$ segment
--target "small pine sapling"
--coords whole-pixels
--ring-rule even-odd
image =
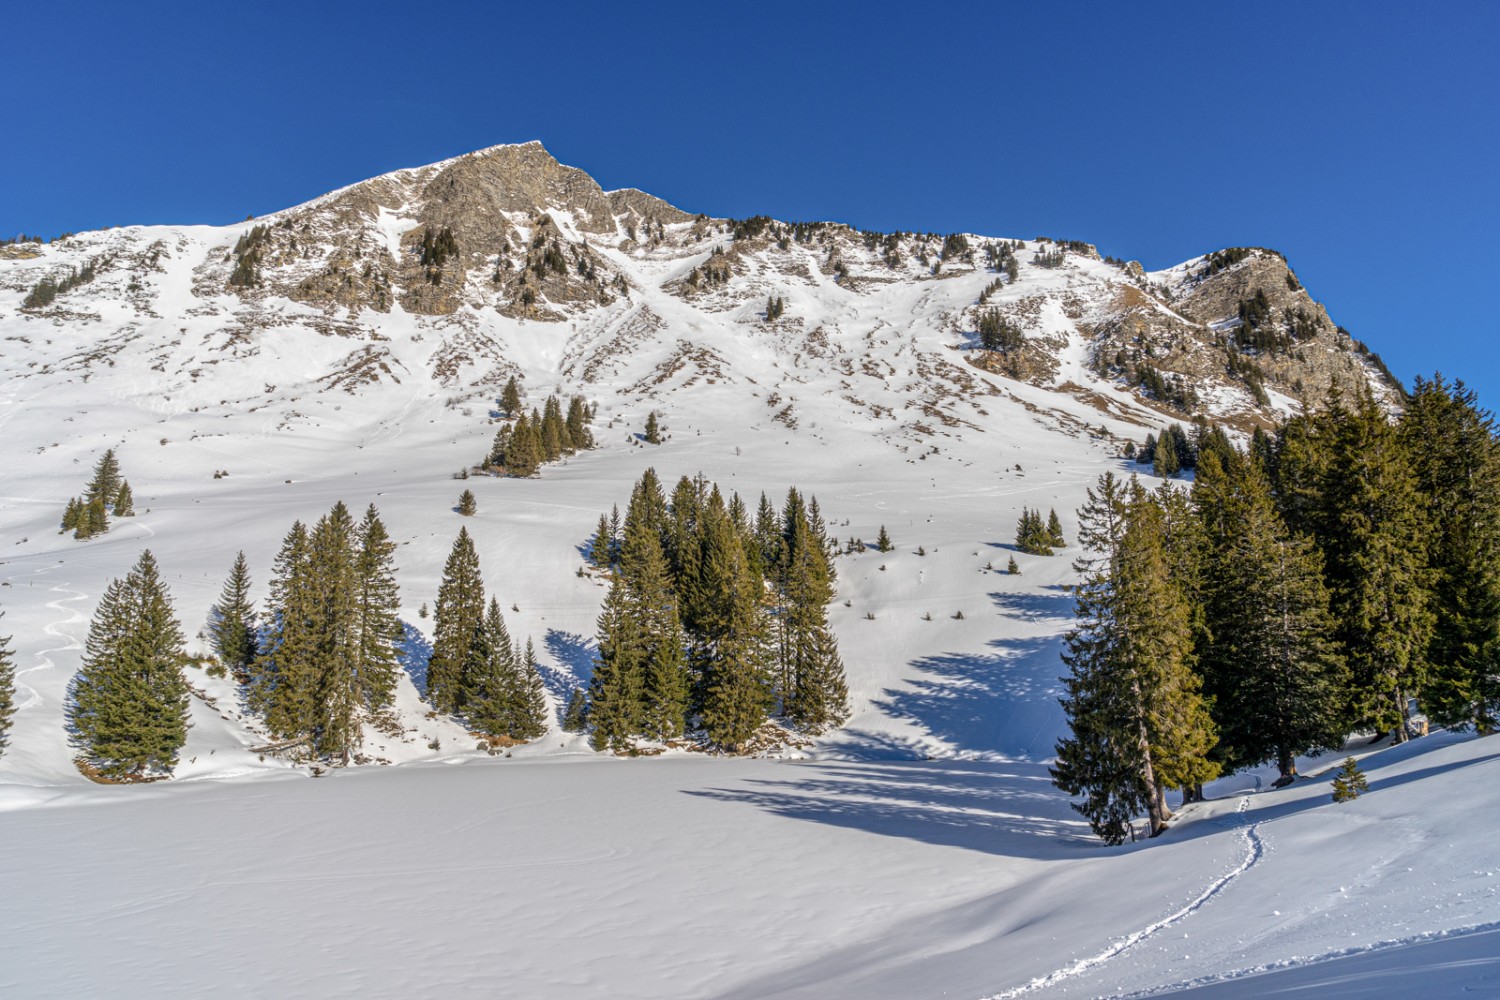
[[[113,501],[113,514],[118,517],[130,517],[136,515],[133,506],[133,495],[128,481],[122,481],[119,489]]]
[[[471,490],[465,489],[459,499],[457,509],[460,514],[464,516],[473,516],[477,510],[477,502],[475,497]]]
[[[1010,575],[1020,575],[1021,571],[1017,562],[1013,556],[1008,559],[1007,573]]]
[[[879,552],[886,553],[892,551],[893,545],[884,525],[881,525],[878,533],[876,545]]]
[[[1369,790],[1368,781],[1354,757],[1350,756],[1344,762],[1333,780],[1332,801],[1337,803],[1354,800]]]

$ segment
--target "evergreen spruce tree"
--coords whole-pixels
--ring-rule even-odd
[[[589,425],[588,408],[582,396],[576,396],[570,401],[566,422],[568,435],[574,450],[587,450],[593,448],[593,440]]]
[[[511,735],[512,721],[519,695],[520,668],[516,661],[515,650],[497,599],[491,598],[481,623],[472,640],[471,668],[464,678],[464,712],[470,727],[493,737]]]
[[[1433,625],[1426,537],[1430,529],[1409,454],[1397,431],[1367,391],[1350,410],[1337,403],[1324,415],[1330,452],[1319,490],[1321,538],[1332,612],[1352,676],[1350,720],[1393,732],[1398,742],[1406,740],[1407,697],[1421,688],[1424,678],[1425,656]]]
[[[62,518],[60,534],[70,531],[76,531],[80,524],[83,516],[84,506],[78,498],[74,497],[69,499]]]
[[[253,604],[249,596],[251,584],[245,555],[242,550],[237,555],[218,601],[213,608],[210,629],[213,647],[221,662],[238,676],[246,675],[260,653]]]
[[[662,443],[660,435],[660,430],[657,416],[654,410],[648,414],[645,426],[644,440],[649,444],[658,445]]]
[[[429,698],[438,712],[455,713],[464,707],[463,679],[476,632],[482,626],[484,611],[484,590],[477,553],[466,529],[461,528],[447,560],[434,611],[434,631],[433,650],[429,660],[427,684]]]
[[[562,721],[562,729],[566,732],[582,732],[587,725],[587,708],[588,700],[583,688],[574,688],[570,694],[565,709]]]
[[[534,475],[544,460],[539,426],[523,413],[517,420],[512,432],[506,452],[506,466],[507,474],[513,477],[524,478]]]
[[[1205,605],[1208,617],[1200,664],[1221,740],[1216,756],[1231,770],[1274,761],[1285,779],[1294,776],[1296,756],[1340,747],[1344,736],[1340,707],[1346,680],[1343,662],[1332,639],[1334,627],[1323,582],[1321,558],[1309,539],[1288,533],[1275,507],[1266,473],[1258,461],[1237,461],[1231,471],[1222,470],[1218,454],[1205,453],[1201,458],[1193,493],[1206,533]]]
[[[1020,569],[1018,564],[1013,556],[1010,556],[1007,568],[1007,573],[1011,575],[1020,575]]]
[[[120,487],[113,499],[113,512],[116,517],[130,517],[135,515],[133,504],[133,496],[128,481],[122,481]]]
[[[1153,453],[1153,471],[1155,475],[1164,478],[1175,477],[1182,465],[1177,446],[1176,435],[1165,431],[1156,443]]]
[[[11,722],[15,708],[14,691],[14,666],[9,636],[0,636],[0,753],[8,744]],[[1,619],[4,612],[0,612]]]
[[[393,702],[400,671],[398,646],[404,636],[404,627],[399,616],[400,603],[394,560],[396,544],[390,537],[375,506],[370,504],[358,529],[358,549],[355,561],[355,634],[357,638],[356,672],[358,693],[371,712],[384,709]]]
[[[590,543],[589,552],[589,560],[597,569],[608,569],[611,563],[611,551],[612,547],[606,515],[601,514],[595,533]]]
[[[460,497],[457,506],[457,512],[464,516],[473,516],[477,510],[477,502],[474,495],[471,490],[465,488]]]
[[[1493,416],[1479,407],[1475,393],[1461,382],[1447,383],[1439,373],[1431,380],[1417,378],[1400,424],[1426,510],[1426,557],[1431,570],[1432,606],[1437,620],[1425,653],[1429,674],[1422,690],[1422,707],[1431,720],[1440,725],[1475,725],[1482,734],[1500,729],[1500,445]]]
[[[692,661],[700,680],[703,726],[711,742],[737,753],[766,719],[773,698],[767,660],[768,632],[765,612],[760,602],[761,583],[750,574],[741,544],[716,489],[704,506],[700,562],[692,586],[698,619],[692,637]]]
[[[552,462],[558,460],[563,454],[565,450],[563,437],[565,429],[557,397],[553,395],[546,400],[540,428],[540,437],[544,462]]]
[[[796,489],[791,489],[783,508],[782,557],[777,573],[779,604],[775,618],[779,657],[777,686],[783,710],[798,726],[816,732],[847,719],[847,690],[835,641],[827,623],[826,605],[833,599],[833,588],[826,548],[813,525],[810,506],[805,508]]]
[[[1355,800],[1368,789],[1368,781],[1354,757],[1347,757],[1333,780],[1332,801],[1336,803]]]
[[[178,752],[187,740],[188,690],[182,675],[183,636],[151,553],[146,550],[128,575],[109,584],[92,621],[68,714],[73,740],[85,762],[108,778],[132,778],[173,769]]]
[[[876,544],[877,550],[882,553],[887,553],[891,551],[893,547],[891,540],[883,523],[880,527]]]
[[[1051,547],[1058,548],[1065,547],[1066,543],[1059,517],[1054,509],[1050,509],[1047,527],[1047,535],[1048,543]]]
[[[266,640],[252,669],[252,679],[247,695],[252,707],[264,714],[270,732],[284,739],[310,733],[313,722],[313,699],[315,679],[309,670],[316,638],[314,621],[315,597],[309,587],[310,575],[307,569],[310,558],[309,536],[303,524],[297,520],[290,529],[275,560],[266,611]]]
[[[632,736],[643,729],[644,705],[644,683],[640,623],[634,616],[624,575],[615,573],[598,621],[598,653],[590,682],[588,712],[592,731],[591,742],[596,750],[629,748]]]
[[[690,693],[684,637],[666,560],[657,535],[645,519],[628,517],[621,555],[621,572],[628,611],[638,626],[635,632],[640,673],[641,699],[638,731],[652,740],[661,741],[677,738],[685,732]]]
[[[532,740],[545,735],[548,710],[544,683],[541,675],[532,641],[528,637],[523,655],[520,659],[520,679],[510,727],[510,735],[515,739]]]
[[[1171,817],[1164,798],[1168,787],[1191,787],[1214,776],[1217,770],[1207,758],[1216,736],[1192,668],[1192,619],[1186,595],[1172,577],[1162,508],[1134,481],[1125,489],[1107,472],[1080,512],[1080,541],[1085,551],[1075,566],[1084,580],[1075,588],[1079,622],[1067,637],[1064,707],[1073,729],[1072,736],[1059,742],[1054,782],[1067,793],[1086,797],[1074,808],[1087,817],[1096,833],[1109,843],[1120,843],[1131,831],[1129,818],[1144,807],[1154,837]]]
[[[91,538],[97,535],[105,533],[108,529],[108,516],[104,500],[96,496],[85,505],[79,515],[74,537],[81,540]]]
[[[507,381],[500,399],[501,409],[507,417],[514,418],[519,414],[522,406],[522,395],[515,376],[511,376]]]
[[[85,504],[97,500],[105,504],[112,503],[119,492],[122,482],[120,467],[113,449],[108,449],[96,464],[90,481],[86,489],[84,498]]]
[[[360,659],[362,645],[358,631],[360,620],[356,527],[346,506],[340,501],[314,527],[309,536],[308,585],[314,597],[311,625],[315,637],[306,669],[312,681],[313,724],[308,731],[315,753],[347,764],[362,740],[358,713],[362,702]],[[382,637],[374,636],[371,644],[378,643]]]

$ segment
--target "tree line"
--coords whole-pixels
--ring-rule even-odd
[[[1067,640],[1064,708],[1073,733],[1059,743],[1054,783],[1083,800],[1074,806],[1110,844],[1134,835],[1130,818],[1145,812],[1153,836],[1170,820],[1165,791],[1179,788],[1190,801],[1218,774],[1275,762],[1285,782],[1294,779],[1296,756],[1338,748],[1353,730],[1408,739],[1413,696],[1432,723],[1494,731],[1500,718],[1500,447],[1492,417],[1464,384],[1419,378],[1400,418],[1394,422],[1368,391],[1350,401],[1332,392],[1324,408],[1286,420],[1273,435],[1257,431],[1244,453],[1217,435],[1195,455],[1196,477],[1190,491],[1166,484],[1155,490],[1105,474],[1080,511],[1076,623]]]
[[[598,655],[586,697],[573,714],[589,726],[594,747],[632,750],[637,740],[665,743],[697,728],[715,746],[739,752],[774,713],[811,733],[841,724],[849,712],[844,670],[826,612],[836,584],[829,543],[817,502],[790,488],[779,514],[763,494],[754,516],[736,493],[727,503],[717,485],[700,477],[680,479],[668,500],[654,470],[648,470],[634,488],[622,526],[618,514],[601,519],[590,549],[593,563],[610,574],[610,586],[598,624]]]

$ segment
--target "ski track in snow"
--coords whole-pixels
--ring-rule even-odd
[[[68,617],[58,619],[43,628],[43,634],[66,641],[64,645],[50,647],[39,652],[37,665],[16,672],[16,685],[27,692],[26,700],[16,705],[17,710],[26,710],[42,705],[44,700],[38,691],[21,681],[23,677],[36,671],[51,669],[56,665],[50,654],[81,649],[83,644],[77,637],[64,630],[67,626],[79,625],[85,621],[85,617],[80,610],[68,608],[63,605],[88,599],[86,593],[72,589],[68,583],[57,583],[50,588],[50,592],[68,595],[49,602],[45,606],[60,613],[66,612]]]
[[[1183,907],[1142,929],[1117,940],[1098,954],[1081,959],[1066,967],[1033,979],[1029,983],[987,997],[983,1000],[1006,1000],[1052,986],[1062,981],[1096,969],[1162,930],[1179,922],[1200,909],[1261,861],[1264,855],[1264,846],[1259,834],[1260,822],[1243,826],[1242,835],[1247,852],[1238,866],[1213,881],[1194,899]],[[1247,793],[1241,800],[1236,811],[1242,817],[1248,810],[1251,798]],[[1256,776],[1257,791],[1261,783],[1260,777]]]

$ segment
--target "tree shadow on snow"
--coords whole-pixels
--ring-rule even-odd
[[[998,855],[1042,859],[1077,856],[1100,845],[1084,823],[1052,785],[1046,765],[1038,762],[942,761],[861,763],[829,762],[787,765],[793,776],[785,779],[751,779],[736,787],[686,790],[685,794],[752,805],[777,815]]]
[[[545,685],[558,702],[565,705],[572,691],[579,688],[587,688],[592,676],[596,651],[594,641],[578,634],[549,628],[545,638],[546,647],[554,659],[567,669],[562,670],[546,665],[539,666]]]
[[[409,623],[403,622],[403,633],[397,648],[399,663],[423,698],[427,698],[427,682],[428,664],[432,651],[432,645],[421,632]]]
[[[1062,635],[997,637],[980,653],[938,653],[912,662],[919,673],[900,688],[887,688],[875,703],[885,714],[907,721],[936,740],[960,750],[981,755],[1040,760],[1052,758],[1057,738],[1066,731],[1066,721],[1057,700],[1062,694]],[[1072,600],[1060,587],[1043,594],[991,593],[991,601],[1008,617],[1034,624],[1071,620]],[[872,740],[867,748],[857,734],[851,734],[847,748],[856,755],[889,760],[893,747]]]

